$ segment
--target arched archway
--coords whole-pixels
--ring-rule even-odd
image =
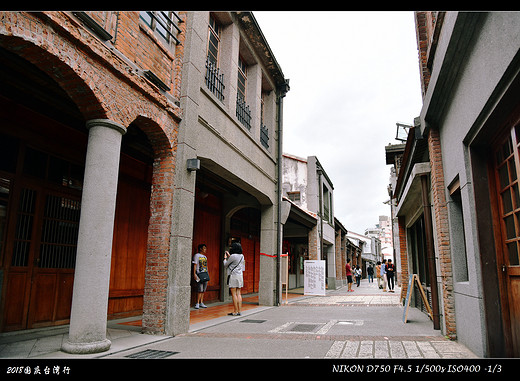
[[[39,45],[34,44],[33,41],[28,41],[21,37],[16,36],[16,33],[22,33],[15,29],[13,31],[14,36],[0,35],[0,46],[18,58],[17,61],[26,66],[25,62],[31,64],[54,81],[80,112],[84,121],[92,119],[102,119],[107,117],[107,113],[103,106],[103,102],[97,97],[95,93],[88,85],[88,78],[83,78],[87,73],[78,73],[65,61],[60,58],[60,53],[55,51],[57,46],[43,44]],[[57,95],[55,92],[47,95]]]
[[[137,290],[130,288],[126,293],[131,296],[133,292],[142,297],[141,310],[136,312],[142,313],[142,325],[145,330],[156,332],[164,331],[164,319],[160,317],[166,314],[166,303],[157,302],[167,298],[168,278],[163,275],[168,273],[169,259],[169,252],[173,203],[173,190],[175,159],[172,140],[155,120],[143,115],[138,115],[130,125],[128,130],[128,134],[123,137],[123,153],[125,149],[125,144],[134,145],[133,149],[139,151],[143,158],[141,162],[145,170],[140,172],[145,183],[149,185],[148,192],[148,198],[145,203],[146,189],[139,187],[142,195],[141,210],[143,215],[134,217],[141,221],[140,236],[146,236],[146,245],[141,241],[139,245],[143,251],[138,256],[141,266],[133,269],[142,278],[142,289]],[[128,207],[133,207],[135,193],[131,192]]]
[[[141,311],[152,311],[149,325],[157,324],[159,331],[164,330],[164,317],[156,318],[158,309],[165,311],[166,276],[154,277],[159,270],[162,274],[167,272],[169,247],[177,122],[171,113],[160,107],[160,102],[154,102],[105,67],[98,57],[90,57],[65,36],[59,35],[35,15],[24,12],[0,12],[0,64],[4,63],[9,70],[9,86],[1,86],[10,94],[3,96],[1,111],[10,114],[14,123],[0,130],[12,135],[13,131],[21,131],[23,136],[13,136],[23,142],[23,149],[31,144],[47,155],[46,163],[70,161],[67,168],[84,165],[87,142],[86,122],[93,120],[110,120],[124,129],[143,131],[152,147],[151,161],[134,173],[131,183],[135,185],[135,177],[143,176],[142,182],[151,184],[146,201],[149,217],[145,219],[148,226],[145,245],[146,257],[140,269],[147,284],[141,292]],[[23,276],[9,272],[13,267],[11,257],[2,256],[4,286],[11,282],[10,289],[23,289],[28,297],[12,311],[7,311],[1,322],[2,329],[6,328],[6,321],[18,319],[8,329],[20,329],[32,327],[27,324],[31,309],[28,300],[38,301],[41,295],[29,293],[31,274],[24,270]],[[9,194],[5,198],[10,215],[6,225],[11,233],[6,233],[7,246],[2,242],[1,250],[5,253],[18,244],[14,237],[21,216],[27,216],[26,212],[19,209],[18,204],[22,198],[22,188],[15,190],[14,180],[23,169],[23,162],[16,168],[16,160],[15,168],[8,172],[0,170],[3,187],[4,179],[9,182]],[[69,319],[72,290],[73,267],[55,272],[68,274],[65,282],[69,288],[57,298],[64,301],[60,307],[41,302],[38,307],[46,317],[37,324],[53,325],[66,323]],[[32,264],[43,237],[39,228],[34,230],[34,239],[24,241],[32,243],[32,256],[23,257],[25,262]],[[47,189],[34,203],[44,214]],[[47,271],[41,284],[43,289],[51,290],[51,277]],[[30,182],[40,188],[48,188],[47,179],[35,181],[33,175]],[[81,195],[81,183],[78,189],[73,189],[75,202],[79,202]],[[62,184],[53,184],[51,188],[58,188],[59,198],[63,198]],[[44,216],[31,214],[31,218],[44,222]],[[130,161],[141,156],[135,152],[129,154]],[[4,304],[8,287],[2,287]],[[131,136],[130,132],[126,140],[123,136],[123,148]],[[15,129],[22,122],[27,129]],[[21,158],[22,153],[18,151],[11,154]],[[54,274],[54,284],[62,283]],[[136,292],[132,285],[124,291]],[[135,170],[129,163],[124,169]],[[39,30],[28,35],[27,30]],[[49,158],[57,156],[61,161]],[[163,295],[156,299],[158,292]],[[137,311],[134,305],[130,310]],[[121,96],[114,97],[114,92]]]
[[[83,182],[83,168],[87,143],[87,133],[83,114],[53,76],[27,60],[25,55],[36,51],[42,62],[54,60],[42,49],[25,42],[19,38],[2,36],[0,51],[0,70],[10,74],[0,79],[0,130],[2,145],[2,162],[11,165],[1,165],[0,174],[2,185],[2,226],[0,234],[0,262],[2,274],[2,303],[1,330],[14,330],[67,323],[69,318],[74,276],[75,258]],[[100,104],[88,95],[89,91],[84,85],[84,94],[93,104]],[[103,115],[101,106],[94,114]],[[21,51],[5,49],[19,46]],[[57,73],[62,65],[57,63]]]

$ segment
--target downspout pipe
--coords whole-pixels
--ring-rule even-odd
[[[277,105],[278,110],[277,129],[277,161],[278,165],[277,178],[277,237],[276,260],[276,280],[275,305],[280,306],[281,283],[280,274],[281,268],[282,234],[282,225],[281,221],[282,217],[282,164],[283,146],[282,142],[283,136],[283,99],[290,88],[289,85],[289,79],[285,79],[283,83],[278,86]]]
[[[324,259],[323,248],[323,220],[324,216],[323,209],[323,170],[322,168],[319,164],[317,170],[319,188],[318,195],[320,223],[319,239],[320,241],[320,254],[318,258],[319,260],[323,260]]]
[[[440,318],[439,311],[438,290],[436,269],[435,260],[435,254],[433,234],[432,218],[431,205],[429,201],[428,182],[428,175],[421,175],[422,201],[424,213],[425,230],[427,249],[427,256],[431,289],[432,309],[432,318],[435,330],[440,330]]]

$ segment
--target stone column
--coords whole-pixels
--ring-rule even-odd
[[[276,261],[277,248],[276,230],[277,226],[276,221],[276,206],[272,205],[270,206],[263,206],[261,215],[260,258],[259,300],[259,304],[269,306],[276,305],[277,298],[276,293],[277,288],[276,285],[277,278],[276,274],[277,270]],[[281,293],[279,289],[278,299],[280,300]]]
[[[93,353],[107,351],[112,343],[106,338],[108,298],[113,234],[120,154],[122,135],[126,132],[126,128],[112,121],[105,119],[88,120],[86,126],[89,130],[82,197],[72,305],[68,340],[62,346],[62,350],[69,353]]]

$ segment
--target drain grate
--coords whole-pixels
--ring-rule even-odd
[[[288,330],[288,331],[293,332],[312,332],[316,330],[317,328],[321,326],[321,324],[301,324],[301,323],[295,325],[289,329]]]
[[[175,354],[178,354],[179,352],[166,351],[154,350],[148,350],[150,349],[146,350],[125,356],[125,357],[129,358],[138,359],[156,359],[165,358]]]
[[[247,319],[239,321],[242,323],[255,323],[257,324],[265,322],[267,320],[260,320],[250,319]]]

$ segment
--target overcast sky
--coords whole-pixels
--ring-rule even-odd
[[[284,100],[283,139],[283,151],[300,157],[317,156],[334,185],[334,215],[348,230],[363,234],[366,228],[374,227],[381,215],[390,215],[390,207],[384,204],[389,198],[387,189],[391,167],[385,163],[385,145],[400,143],[395,140],[396,123],[413,124],[413,119],[420,114],[422,103],[420,85],[418,55],[413,12],[303,11],[253,11],[254,15],[270,47],[286,78],[290,79],[290,90]]]

